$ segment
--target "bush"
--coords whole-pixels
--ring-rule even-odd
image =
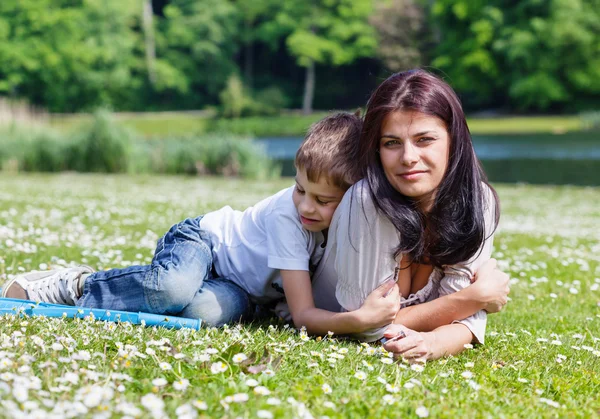
[[[250,97],[247,93],[245,88],[239,76],[234,74],[229,77],[227,81],[226,86],[222,92],[219,95],[221,102],[220,115],[227,118],[239,118],[243,113],[245,109],[251,106],[252,99]]]
[[[285,95],[282,90],[276,87],[270,87],[257,91],[253,96],[243,84],[242,80],[235,74],[230,76],[224,89],[219,95],[221,101],[218,116],[226,118],[235,118],[257,116],[272,116],[277,115],[288,105],[289,100]]]
[[[201,137],[184,137],[145,141],[136,144],[136,150],[133,154],[140,155],[147,154],[150,170],[155,173],[210,175],[234,176],[257,179],[271,178],[279,175],[280,168],[271,161],[261,147],[247,138],[231,136],[224,134],[214,134]],[[146,147],[146,152],[142,151]]]
[[[131,131],[114,122],[109,113],[105,111],[99,111],[94,114],[93,122],[83,128],[82,132],[75,136],[69,148],[68,164],[71,169],[83,172],[100,172],[115,173],[128,171],[129,157],[133,135]]]
[[[200,137],[181,137],[147,140],[140,137],[134,138],[131,132],[113,122],[107,112],[100,112],[94,115],[94,120],[71,138],[65,138],[49,129],[35,129],[12,126],[0,128],[0,164],[4,170],[15,170],[53,172],[64,170],[75,170],[83,172],[95,172],[116,173],[120,172],[141,173],[153,173],[233,176],[258,179],[264,179],[278,176],[281,169],[270,160],[261,146],[244,137],[215,133]]]
[[[0,133],[2,140],[0,159],[3,169],[6,165],[10,165],[12,170],[34,171],[47,172],[55,172],[69,169],[66,159],[66,153],[67,145],[60,135],[51,130],[38,128],[26,128],[22,126],[14,125],[9,127],[5,127]]]
[[[582,128],[586,130],[593,130],[595,131],[600,130],[600,111],[589,111],[587,112],[581,112],[580,116]]]
[[[258,116],[263,115],[270,116],[279,115],[282,109],[288,108],[289,103],[289,99],[280,88],[273,86],[257,92],[255,96],[255,102],[260,105],[259,107],[260,113],[252,114]]]

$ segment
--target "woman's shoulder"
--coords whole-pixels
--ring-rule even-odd
[[[375,207],[373,199],[370,188],[368,182],[364,179],[358,180],[358,182],[351,186],[345,194],[342,201],[340,205],[345,205],[350,207],[358,204],[359,207],[363,208],[367,208],[369,211]]]

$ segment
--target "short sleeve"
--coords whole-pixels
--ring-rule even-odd
[[[310,233],[303,229],[295,211],[293,213],[286,208],[276,208],[267,216],[266,221],[268,261],[268,267],[272,269],[297,270],[309,271],[310,257]]]

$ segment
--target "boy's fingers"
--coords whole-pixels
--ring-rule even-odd
[[[388,338],[392,338],[402,334],[403,332],[406,336],[406,332],[407,328],[404,326],[400,324],[391,324],[384,332],[384,337]]]

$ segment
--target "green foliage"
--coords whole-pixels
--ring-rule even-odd
[[[600,45],[597,41],[600,30],[600,2],[580,0],[522,1],[510,6],[501,1],[466,1],[440,0],[431,8],[438,30],[442,36],[432,65],[447,74],[452,85],[460,91],[467,93],[474,103],[489,103],[491,99],[502,98],[505,103],[520,111],[537,110],[546,110],[571,106],[570,102],[576,99],[575,108],[585,106],[593,97],[597,101],[600,91]]]
[[[70,136],[65,136],[46,128],[35,129],[18,126],[8,126],[0,129],[0,165],[3,170],[49,172],[66,171],[117,173],[152,173],[229,176],[256,179],[269,179],[280,175],[282,169],[270,160],[262,147],[248,138],[230,134],[216,133],[191,137],[172,137],[148,139],[136,137],[132,131],[115,122],[105,110],[95,113],[93,120],[79,126],[79,130]]]
[[[387,68],[392,71],[400,71],[418,67],[427,62],[431,47],[433,34],[428,30],[426,11],[419,0],[389,0],[377,2],[375,10],[368,20],[376,29],[379,40],[378,45],[378,53]]]
[[[4,170],[16,170],[50,172],[55,172],[69,169],[66,157],[68,145],[60,135],[50,129],[37,127],[29,128],[18,125],[3,127],[0,131],[0,159],[1,165]]]
[[[589,130],[600,131],[600,111],[590,111],[586,112],[582,112],[580,115],[581,123],[583,129]]]
[[[200,1],[180,0],[171,0],[164,10],[165,18],[160,22],[157,36],[158,72],[158,81],[168,92],[169,88],[175,94],[186,96],[195,103],[216,102],[230,74],[236,71],[234,56],[239,47],[237,43],[237,30],[239,23],[238,12],[231,0],[204,0]]]
[[[228,79],[226,87],[220,94],[221,103],[219,116],[227,118],[238,118],[244,116],[269,116],[278,114],[288,103],[288,99],[282,91],[276,87],[269,87],[265,89],[259,90],[255,93],[255,97],[252,97],[247,88],[243,85],[242,80],[235,74]]]
[[[75,170],[83,172],[105,172],[109,173],[128,172],[129,153],[134,134],[114,122],[108,111],[99,111],[94,114],[94,120],[83,128],[81,132],[76,135],[73,142],[69,148],[69,167]]]
[[[314,90],[319,88],[318,73],[330,67],[352,66],[350,80],[339,89],[354,89],[365,77],[378,78],[380,69],[395,71],[423,65],[443,74],[460,95],[467,108],[487,106],[519,111],[570,112],[597,108],[600,101],[600,0],[525,0],[517,2],[473,0],[312,0],[167,0],[156,3],[151,31],[142,22],[142,4],[150,0],[1,0],[0,5],[0,95],[22,99],[55,112],[82,112],[104,107],[119,110],[161,110],[214,108],[221,104],[224,116],[275,115],[285,106],[297,106],[304,88],[303,108],[310,112]],[[360,99],[341,91],[344,102],[336,98],[324,102],[322,90],[317,107],[355,107]],[[144,29],[154,34],[156,55],[150,72],[145,57]],[[240,76],[247,91],[230,84],[235,75]],[[297,72],[296,65],[307,68],[305,82]]]
[[[201,137],[194,137],[190,138],[180,137],[169,138],[139,142],[135,145],[140,151],[133,153],[139,156],[146,154],[149,167],[141,168],[140,172],[200,175],[216,175],[240,177],[254,179],[268,179],[279,175],[279,167],[270,161],[263,149],[249,139],[225,134],[214,134]]]
[[[136,24],[134,17],[137,12],[136,2],[123,2],[119,0],[91,0],[84,2],[73,2],[62,0],[3,0],[0,5],[0,92],[26,97],[35,104],[42,104],[53,111],[72,111],[92,108],[101,105],[118,104],[128,96],[127,91],[137,84],[133,71],[137,58],[135,52],[137,36],[132,27]]]
[[[376,45],[375,32],[368,22],[368,17],[372,11],[372,0],[337,0],[310,2],[296,0],[284,3],[277,17],[279,23],[289,28],[290,33],[286,41],[289,50],[296,58],[299,65],[308,66],[311,61],[318,63],[337,66],[349,63],[359,57],[369,56],[375,49]]]
[[[221,105],[221,115],[227,118],[239,118],[246,108],[250,106],[252,100],[248,95],[240,78],[236,74],[230,76],[227,82],[225,89],[220,93]]]

